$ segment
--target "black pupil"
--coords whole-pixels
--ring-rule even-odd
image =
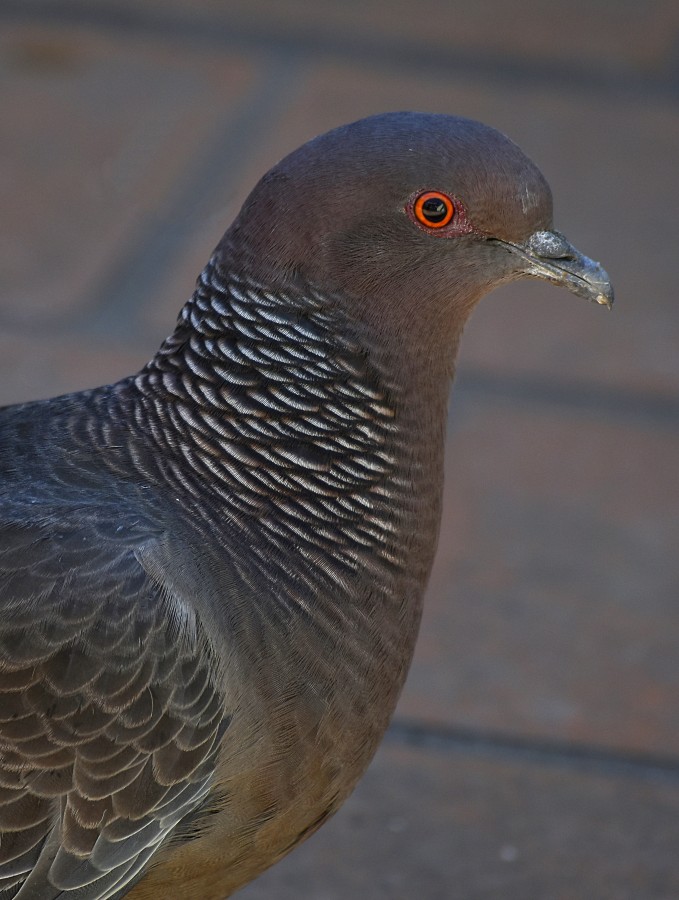
[[[427,220],[433,223],[437,223],[442,221],[448,213],[448,209],[447,204],[441,199],[433,198],[429,198],[423,202],[422,207],[423,214]]]

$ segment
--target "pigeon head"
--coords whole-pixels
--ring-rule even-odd
[[[392,113],[367,118],[319,136],[283,159],[255,187],[222,244],[223,253],[233,252],[233,246],[247,247],[265,282],[282,285],[300,277],[329,295],[341,294],[355,319],[368,321],[380,330],[393,329],[407,334],[423,349],[439,338],[447,345],[456,340],[467,316],[479,298],[499,284],[524,276],[539,277],[563,286],[577,294],[610,306],[614,297],[607,275],[599,265],[578,252],[552,225],[552,198],[549,186],[537,167],[515,144],[497,130],[465,118],[434,114]]]

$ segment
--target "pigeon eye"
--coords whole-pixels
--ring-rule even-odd
[[[417,197],[412,208],[416,219],[423,225],[429,228],[442,228],[450,222],[455,212],[455,205],[450,197],[438,191],[427,191]]]

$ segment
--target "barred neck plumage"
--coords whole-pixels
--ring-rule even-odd
[[[396,531],[396,520],[411,508],[410,483],[403,473],[413,474],[413,459],[400,459],[406,451],[399,421],[399,390],[359,346],[337,305],[308,285],[284,292],[272,292],[245,274],[233,274],[212,260],[202,273],[194,295],[181,312],[177,329],[134,382],[138,390],[138,412],[165,462],[165,474],[190,493],[204,495],[206,488],[220,496],[235,517],[257,518],[258,527],[332,551],[377,547],[387,556],[396,551],[390,534]]]

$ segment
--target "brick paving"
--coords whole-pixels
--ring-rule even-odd
[[[611,315],[542,284],[519,284],[497,291],[476,310],[463,341],[450,420],[444,521],[417,656],[390,735],[349,804],[317,836],[240,894],[244,899],[464,900],[468,898],[670,900],[679,896],[679,496],[679,342],[674,235],[679,181],[679,8],[674,0],[553,3],[450,2],[265,0],[219,4],[205,0],[0,0],[0,403],[29,399],[110,381],[139,368],[168,331],[210,251],[256,178],[282,154],[325,128],[380,110],[409,108],[466,114],[504,129],[539,163],[554,189],[557,226],[612,273],[619,301]]]

